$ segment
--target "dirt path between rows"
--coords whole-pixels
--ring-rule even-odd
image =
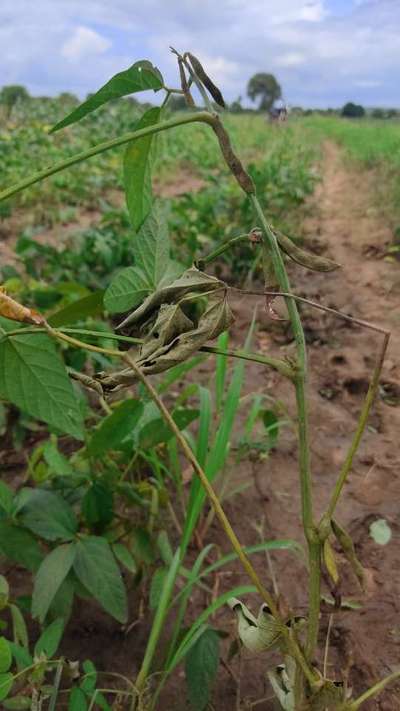
[[[362,692],[373,682],[398,668],[400,657],[400,457],[399,453],[400,421],[399,383],[400,379],[400,266],[381,259],[392,239],[390,228],[380,216],[373,200],[374,176],[350,168],[337,145],[328,142],[324,148],[322,180],[312,200],[311,215],[304,223],[307,243],[342,264],[342,270],[326,275],[311,273],[296,266],[291,270],[291,282],[296,293],[392,331],[392,335],[383,371],[381,390],[337,513],[338,519],[352,534],[358,554],[367,571],[367,593],[363,595],[340,554],[341,593],[363,603],[360,610],[336,614],[333,620],[329,676],[336,679],[344,669],[356,694]],[[315,513],[321,515],[355,429],[376,356],[380,335],[306,306],[301,308],[309,349],[310,382],[309,386],[312,464],[316,502]],[[237,480],[254,476],[257,484],[228,507],[242,540],[253,544],[257,539],[251,527],[262,509],[272,538],[302,538],[298,520],[297,447],[293,429],[287,429],[280,439],[277,449],[266,463],[251,465],[242,463]],[[282,593],[299,612],[306,605],[307,592],[301,567],[286,554],[273,554]],[[291,387],[273,373],[262,374],[259,369],[251,367],[248,371],[246,390],[267,391],[271,396],[289,403],[289,414],[295,414]],[[291,354],[293,347],[287,328],[269,323],[261,308],[262,329],[258,335],[258,348],[274,355]],[[379,547],[369,536],[370,523],[384,517],[392,529],[392,539],[386,547]],[[366,709],[400,709],[400,684],[396,692],[393,688],[362,707]],[[249,656],[243,668],[252,673],[244,688],[254,698],[255,689],[260,693],[267,657],[260,666],[258,686],[255,677],[258,662]],[[238,305],[237,338],[241,341],[256,301],[247,298]],[[321,622],[320,650],[325,644],[328,614],[323,614]],[[271,701],[256,708],[272,709]],[[221,700],[221,709],[230,708]]]

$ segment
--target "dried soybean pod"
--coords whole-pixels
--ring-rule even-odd
[[[362,589],[364,589],[365,579],[364,569],[357,556],[355,551],[354,544],[350,536],[347,532],[336,520],[332,519],[331,523],[333,532],[342,549],[343,553],[350,564],[359,582]]]
[[[189,89],[189,87],[186,76],[183,61],[181,57],[178,57],[178,63],[180,75],[182,91],[183,91],[186,102],[188,106],[194,107],[195,103]]]
[[[205,71],[202,65],[198,59],[191,53],[188,52],[184,55],[189,59],[195,73],[217,104],[225,109],[225,103],[222,95],[220,91],[212,81]]]
[[[218,139],[221,151],[227,164],[241,187],[248,194],[255,194],[256,191],[254,183],[250,175],[246,171],[242,163],[233,150],[230,140],[229,135],[224,128],[217,115],[212,123],[212,127]]]
[[[281,248],[291,259],[302,266],[315,271],[328,272],[333,271],[340,267],[341,265],[329,259],[309,252],[299,247],[288,237],[279,231],[274,229],[274,232]]]
[[[12,320],[23,323],[39,325],[44,325],[46,322],[43,316],[35,310],[28,308],[24,306],[7,295],[5,291],[4,287],[0,287],[0,316]]]

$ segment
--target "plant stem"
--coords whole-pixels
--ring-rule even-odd
[[[246,233],[230,239],[225,242],[219,247],[204,257],[198,260],[197,263],[200,269],[203,269],[203,265],[206,266],[226,251],[232,248],[236,244],[242,242],[249,242],[249,235]]]
[[[371,698],[383,691],[386,686],[396,680],[400,678],[400,671],[396,671],[382,680],[378,682],[370,688],[363,694],[355,700],[349,703],[343,707],[343,711],[358,711],[362,704]]]
[[[213,126],[213,117],[209,112],[203,111],[181,115],[158,124],[152,125],[96,145],[96,146],[75,155],[50,167],[46,168],[15,184],[0,193],[0,202],[23,190],[28,187],[69,167],[101,153],[147,135],[159,132],[181,125],[197,122],[207,123]]]
[[[72,334],[92,336],[100,338],[121,341],[139,345],[143,344],[143,339],[140,339],[102,331],[97,331],[75,328],[65,328],[53,329],[37,327],[32,326],[11,331],[4,332],[3,338],[8,338],[16,336],[31,334],[42,332],[50,332],[56,329],[57,337],[76,346],[75,339],[62,338],[68,334]],[[290,380],[294,379],[295,375],[294,371],[290,364],[281,359],[276,358],[266,355],[253,354],[242,350],[222,349],[217,347],[207,346],[202,346],[198,351],[213,354],[227,356],[261,364],[273,368],[283,376]],[[98,347],[78,341],[81,345],[90,350],[96,351]]]
[[[317,642],[319,626],[321,573],[320,568],[320,542],[313,518],[312,485],[309,456],[308,412],[306,394],[306,384],[307,364],[306,347],[303,329],[295,300],[285,295],[285,300],[295,339],[297,355],[297,366],[295,380],[296,399],[298,416],[299,465],[303,528],[308,545],[309,561],[309,616],[307,632],[306,657],[308,661],[312,659]],[[259,202],[255,195],[249,195],[259,221],[264,241],[270,253],[275,275],[282,293],[290,294],[290,285],[283,260],[276,237],[266,220]]]
[[[174,434],[189,462],[198,476],[205,491],[226,534],[244,569],[258,590],[262,598],[266,603],[280,626],[292,654],[302,669],[304,674],[312,686],[316,684],[316,678],[307,663],[298,645],[292,638],[282,620],[274,599],[264,586],[241,545],[225,513],[217,496],[206,475],[164,404],[148,379],[143,373],[129,354],[125,353],[121,356],[134,371],[139,379],[148,391],[150,396],[157,405],[164,419]]]
[[[369,387],[359,419],[357,428],[355,433],[344,463],[341,470],[329,503],[327,511],[322,519],[329,522],[333,517],[336,506],[344,485],[351,470],[353,462],[354,456],[358,448],[368,421],[369,414],[377,392],[381,372],[390,336],[390,333],[385,333],[383,343],[378,355]]]

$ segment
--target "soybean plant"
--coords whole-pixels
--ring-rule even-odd
[[[296,296],[291,290],[284,255],[309,269],[329,271],[338,267],[335,263],[301,250],[287,237],[272,227],[259,202],[254,183],[235,151],[219,112],[225,107],[223,96],[193,53],[172,50],[177,59],[180,87],[167,87],[159,70],[147,61],[139,61],[107,82],[104,86],[52,128],[53,132],[70,126],[110,100],[148,89],[165,94],[162,104],[145,112],[132,132],[115,137],[34,174],[0,193],[0,200],[8,199],[25,188],[105,151],[124,146],[123,169],[127,206],[136,236],[136,264],[121,271],[112,280],[103,298],[107,313],[122,314],[115,338],[129,342],[139,332],[143,341],[136,350],[107,349],[78,340],[79,328],[73,335],[64,328],[51,326],[42,315],[34,313],[2,294],[0,298],[0,313],[5,317],[28,323],[28,328],[3,332],[0,348],[2,394],[20,407],[78,437],[82,424],[56,354],[48,339],[101,353],[122,362],[123,369],[98,375],[93,379],[104,403],[112,392],[139,382],[154,402],[195,472],[180,545],[170,561],[141,668],[135,682],[136,704],[143,708],[154,708],[165,678],[188,655],[204,630],[203,625],[216,606],[206,610],[180,641],[179,626],[174,630],[161,679],[153,695],[149,681],[155,652],[171,602],[175,584],[206,496],[252,585],[220,597],[218,604],[228,603],[237,615],[239,635],[244,645],[257,652],[274,647],[281,652],[282,666],[268,671],[272,686],[283,710],[332,709],[355,711],[397,677],[397,671],[356,698],[349,698],[340,680],[327,678],[317,660],[321,605],[321,578],[324,571],[334,586],[338,580],[334,549],[331,542],[335,539],[362,582],[363,574],[350,537],[337,519],[336,508],[353,463],[377,389],[389,334],[376,327],[384,337],[356,431],[322,519],[315,516],[310,458],[306,344]],[[207,265],[227,249],[234,249],[239,237],[223,245],[185,270],[170,258],[164,216],[152,199],[151,172],[159,133],[194,123],[202,124],[214,133],[223,161],[253,208],[254,229],[243,237],[257,243],[263,265],[266,306],[273,317],[273,301],[283,296],[294,339],[295,355],[289,360],[239,351],[226,353],[234,358],[247,359],[276,370],[292,384],[296,400],[302,525],[307,546],[308,572],[308,613],[300,620],[295,610],[283,613],[267,581],[261,579],[232,526],[212,485],[212,470],[206,457],[201,463],[179,429],[152,382],[151,376],[176,366],[200,350],[214,351],[207,343],[229,329],[234,319],[229,302],[230,286],[205,271]],[[47,381],[45,393],[32,386],[32,372],[41,366],[33,340],[21,350],[19,339],[35,337],[48,367],[57,362],[52,383]],[[255,589],[262,605],[257,618],[239,600],[241,593]],[[189,111],[168,117],[168,99],[175,94],[184,95]],[[177,618],[182,620],[189,593],[198,578],[203,555],[193,568]],[[196,110],[192,92],[195,88],[205,106]],[[17,374],[20,387],[12,386],[9,379]],[[59,407],[53,405],[56,388]]]

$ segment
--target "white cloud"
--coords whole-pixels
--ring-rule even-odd
[[[291,52],[278,56],[275,60],[275,65],[279,67],[291,67],[298,66],[302,64],[306,61],[306,57],[302,53],[298,52]]]
[[[304,5],[300,10],[300,19],[311,22],[318,22],[322,21],[326,14],[326,10],[323,1],[317,1],[315,2],[309,2]]]
[[[54,94],[66,89],[82,96],[102,85],[110,76],[138,59],[149,58],[162,69],[168,84],[177,83],[176,62],[168,50],[170,43],[180,50],[190,50],[199,55],[209,72],[230,100],[244,94],[248,79],[258,71],[275,71],[289,102],[307,105],[341,105],[348,99],[373,105],[388,104],[399,105],[398,80],[400,65],[400,0],[278,0],[167,0],[112,0],[36,0],[34,14],[29,0],[0,0],[0,45],[2,49],[2,82],[7,83],[25,83],[32,92]]]
[[[111,42],[92,29],[82,26],[78,26],[70,37],[61,47],[61,55],[65,58],[71,61],[77,61],[103,53],[111,47]]]

